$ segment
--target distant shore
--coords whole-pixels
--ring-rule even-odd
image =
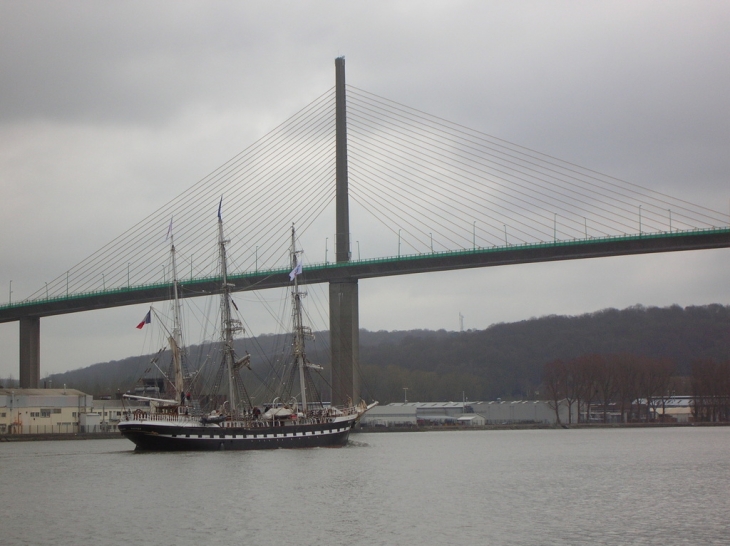
[[[401,427],[358,427],[352,432],[361,433],[413,432],[449,431],[520,430],[530,430],[541,429],[545,430],[556,429],[587,429],[610,428],[614,429],[645,428],[668,428],[685,427],[730,426],[730,422],[702,422],[700,423],[584,423],[566,425],[532,423],[522,424],[509,424],[474,426],[423,426]]]

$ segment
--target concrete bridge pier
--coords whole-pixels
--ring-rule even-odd
[[[40,384],[40,317],[22,317],[19,321],[19,329],[20,349],[19,353],[20,367],[20,388],[39,388]]]
[[[329,286],[330,318],[330,340],[332,355],[332,405],[345,405],[350,397],[354,403],[358,403],[360,399],[359,360],[359,323],[358,300],[358,281],[354,279],[341,282],[331,282]]]

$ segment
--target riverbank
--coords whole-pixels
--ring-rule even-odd
[[[720,422],[716,423],[703,422],[699,423],[589,423],[585,423],[566,425],[560,425],[533,423],[472,426],[422,426],[400,427],[393,426],[389,427],[358,427],[352,432],[361,433],[413,432],[452,431],[518,430],[553,429],[590,429],[613,428],[617,429],[648,428],[706,427],[725,426],[730,426],[730,422]]]
[[[711,427],[730,426],[730,421],[720,423],[616,423],[586,423],[566,425],[551,425],[534,423],[530,424],[515,424],[472,426],[437,426],[391,427],[358,427],[352,430],[353,434],[362,433],[422,432],[457,431],[523,430],[552,429],[583,429],[588,430],[606,428],[622,429],[645,428]],[[10,434],[0,435],[0,442],[15,442],[65,440],[119,439],[124,437],[118,432],[109,432],[107,433],[83,433],[27,434]]]
[[[103,433],[67,433],[29,434],[8,434],[0,435],[0,442],[13,442],[36,441],[61,440],[83,440],[106,439],[117,439],[123,437],[120,432],[107,432]]]

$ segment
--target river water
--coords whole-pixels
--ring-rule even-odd
[[[349,446],[339,449],[153,454],[135,453],[126,439],[0,443],[0,543],[7,546],[85,544],[106,545],[446,545],[471,543],[489,545],[690,545],[730,544],[730,427],[657,429],[528,430],[353,434]]]

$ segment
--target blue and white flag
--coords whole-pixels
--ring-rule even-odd
[[[290,279],[290,281],[294,281],[295,277],[298,275],[302,274],[302,265],[301,260],[298,260],[296,265],[289,275]]]

